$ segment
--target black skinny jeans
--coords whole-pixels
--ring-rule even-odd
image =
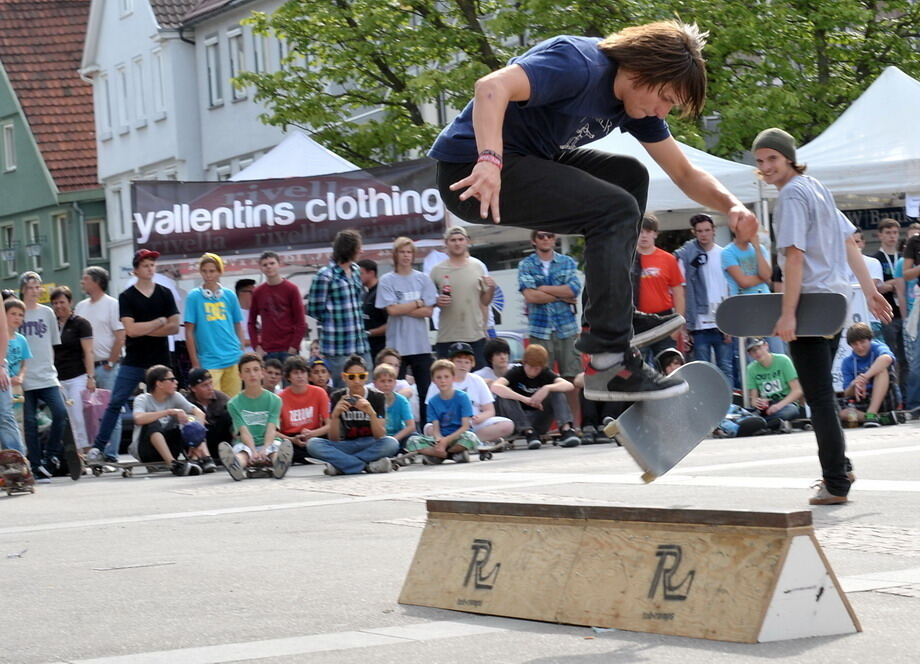
[[[585,237],[585,258],[584,317],[590,329],[583,331],[575,347],[583,353],[620,352],[627,349],[632,335],[632,286],[630,274],[634,259],[641,218],[645,210],[649,180],[647,170],[637,159],[590,149],[581,148],[562,152],[553,160],[532,156],[505,154],[500,197],[502,224],[563,234],[579,234]],[[480,202],[474,198],[459,202],[460,191],[450,192],[449,186],[469,175],[475,164],[438,162],[438,180],[441,196],[449,210],[464,220],[474,223],[492,223],[479,217]]]
[[[840,337],[839,333],[832,339],[817,337],[801,337],[789,343],[789,351],[807,401],[811,409],[811,419],[817,442],[819,459],[826,488],[832,495],[847,496],[850,487],[847,471],[852,467],[845,453],[845,439],[839,418],[837,402],[832,380],[832,364]]]
[[[399,377],[404,380],[410,367],[414,379],[418,395],[419,407],[419,421],[416,428],[420,431],[426,422],[426,397],[431,381],[430,369],[433,359],[430,353],[407,355],[402,356]]]

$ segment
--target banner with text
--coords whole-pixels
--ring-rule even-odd
[[[389,242],[399,236],[421,239],[441,237],[444,229],[444,207],[436,186],[435,161],[426,158],[394,165],[314,177],[230,182],[135,181],[132,185],[132,226],[135,246],[158,251],[165,257],[190,257],[209,251],[227,254],[259,253],[269,249],[280,251],[299,248],[328,247],[339,230],[353,228],[360,231],[366,244]]]

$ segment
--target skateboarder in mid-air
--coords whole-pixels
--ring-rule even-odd
[[[585,374],[585,397],[595,400],[627,401],[665,398],[688,390],[682,379],[665,377],[642,361],[640,352],[633,346],[633,312],[630,270],[634,260],[640,219],[645,210],[649,180],[645,167],[633,158],[577,147],[618,130],[630,132],[689,197],[728,216],[730,228],[741,238],[752,239],[758,227],[754,216],[712,176],[690,164],[671,135],[664,117],[677,105],[688,115],[700,113],[706,93],[705,63],[701,54],[706,35],[692,25],[669,21],[627,28],[604,39],[561,35],[543,42],[476,82],[474,98],[438,138],[428,154],[438,160],[439,189],[448,208],[464,220],[481,223],[485,220],[560,234],[582,234],[585,238],[585,329],[575,346],[592,357]],[[645,316],[634,331],[654,341],[674,331],[674,320]]]
[[[870,309],[884,324],[891,320],[892,310],[871,279],[853,236],[856,227],[836,208],[832,193],[817,180],[804,174],[805,167],[796,163],[796,147],[794,138],[782,129],[773,128],[762,131],[755,139],[752,148],[760,175],[765,182],[779,188],[773,219],[779,263],[784,275],[783,306],[773,334],[789,343],[790,355],[799,377],[804,394],[810,406],[823,476],[809,502],[814,505],[845,504],[851,484],[855,479],[845,452],[845,439],[839,420],[831,370],[839,339],[839,334],[830,339],[822,337],[796,337],[796,307],[801,293],[834,292],[850,296],[849,269],[856,275]]]

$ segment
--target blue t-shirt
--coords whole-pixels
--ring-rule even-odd
[[[504,153],[553,158],[563,150],[577,147],[604,137],[618,127],[642,142],[650,143],[662,141],[670,136],[667,122],[654,116],[637,119],[628,117],[621,101],[613,96],[613,85],[618,65],[597,48],[600,39],[574,36],[558,36],[538,44],[522,55],[512,58],[508,64],[518,64],[528,76],[531,92],[527,101],[509,103],[503,123]],[[441,133],[428,153],[432,158],[447,162],[474,162],[478,154],[472,120],[474,102],[470,101],[461,113]]]
[[[394,393],[394,400],[392,404],[386,406],[386,433],[391,436],[396,434],[404,428],[407,421],[413,419],[413,416],[409,402],[404,396],[398,393]]]
[[[728,271],[729,266],[739,266],[744,276],[754,276],[758,274],[756,254],[753,245],[749,242],[746,249],[739,249],[735,242],[731,243],[723,248],[721,255],[722,267],[725,272],[725,277],[729,287],[730,295],[764,293],[770,293],[769,284],[762,282],[755,286],[742,289]],[[767,251],[761,244],[760,249],[768,265],[770,264],[770,259]]]
[[[8,349],[6,358],[8,363],[8,376],[14,376],[19,374],[21,367],[21,362],[33,357],[30,347],[25,337],[18,332],[11,335],[8,345]]]
[[[427,414],[430,422],[438,421],[441,435],[446,436],[451,434],[461,427],[463,417],[472,417],[474,414],[471,400],[467,394],[455,388],[453,397],[446,401],[438,394],[430,398],[427,403]]]
[[[844,390],[852,383],[856,376],[867,371],[875,360],[882,355],[888,355],[894,359],[894,356],[887,345],[873,339],[870,343],[870,349],[866,356],[862,357],[851,351],[849,355],[842,360],[841,368]],[[867,390],[871,390],[872,384],[871,380],[867,385]]]
[[[201,367],[207,369],[222,369],[237,363],[242,353],[239,338],[236,333],[235,324],[242,322],[242,314],[235,292],[226,288],[221,288],[218,296],[207,297],[200,287],[190,292],[186,301],[184,322],[195,324],[194,339]]]

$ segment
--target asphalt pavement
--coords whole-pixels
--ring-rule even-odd
[[[284,480],[256,479],[235,482],[224,472],[198,477],[104,475],[40,485],[35,495],[0,496],[0,592],[4,594],[0,662],[23,664],[54,662],[125,664],[235,662],[512,663],[680,662],[713,664],[781,659],[792,662],[916,662],[920,646],[920,423],[847,431],[848,447],[858,478],[847,506],[808,507],[809,486],[819,474],[812,433],[705,441],[671,473],[646,486],[626,450],[611,445],[511,451],[465,465],[413,466],[389,474],[326,477],[319,466],[295,466]],[[751,645],[510,619],[398,604],[397,600],[425,522],[427,498],[472,499],[546,503],[775,511],[812,509],[816,534],[862,625],[863,633]]]

